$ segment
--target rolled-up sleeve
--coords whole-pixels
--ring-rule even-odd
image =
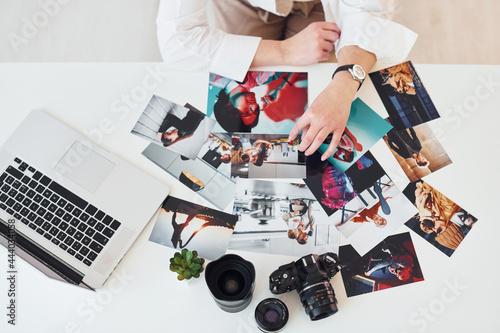
[[[157,20],[157,32],[160,51],[165,62],[173,68],[190,71],[209,71],[238,81],[242,81],[251,64],[261,39],[257,37],[235,35],[226,33],[218,29],[209,26],[207,15],[207,0],[161,0]]]
[[[326,20],[336,22],[341,31],[340,37],[335,43],[336,56],[343,46],[355,45],[365,50],[375,54],[378,62],[389,63],[399,63],[405,60],[414,44],[417,38],[417,34],[403,26],[391,21],[394,14],[395,1],[391,0],[322,0],[323,4]]]

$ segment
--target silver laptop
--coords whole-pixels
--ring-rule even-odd
[[[0,149],[0,242],[7,247],[10,223],[14,222],[16,233],[16,253],[49,276],[91,289],[102,286],[168,194],[168,188],[143,172],[92,143],[87,139],[42,111],[36,110],[31,112]]]

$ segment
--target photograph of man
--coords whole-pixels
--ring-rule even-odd
[[[287,234],[289,239],[296,239],[299,244],[303,245],[307,243],[308,237],[313,235],[314,229],[314,217],[311,213],[311,207],[312,205],[311,200],[308,205],[302,200],[293,200],[290,204],[290,210],[288,213],[284,213],[282,217],[286,224],[287,224],[288,230]],[[306,212],[308,220],[304,226],[304,219]]]
[[[189,249],[196,249],[200,256],[214,260],[223,255],[226,251],[237,220],[236,216],[170,196],[163,203],[159,214],[149,239],[150,241],[176,249],[183,249],[189,247]]]
[[[132,129],[131,133],[168,149],[190,159],[195,159],[200,150],[207,140],[210,133],[215,124],[214,120],[207,117],[201,112],[187,103],[184,107],[155,95],[154,94],[145,109]]]
[[[418,181],[408,185],[404,192],[408,199],[413,201],[418,210],[418,214],[408,221],[406,225],[430,242],[448,256],[451,256],[477,221],[477,219],[427,183],[423,181]]]
[[[412,63],[409,61],[379,71],[370,73],[370,77],[389,114],[389,117],[394,127],[401,130],[421,124],[440,117],[430,97],[416,71]]]
[[[416,282],[424,280],[423,276],[414,246],[409,233],[405,233],[393,235],[386,238],[361,257],[351,245],[340,246],[339,257],[342,258],[342,267],[341,272],[347,296],[349,297],[373,292]]]
[[[307,106],[307,73],[249,71],[241,83],[219,75],[211,74],[210,79],[207,112],[208,116],[214,117],[218,124],[216,129],[231,132],[276,133],[287,134],[293,126],[295,120],[303,114]],[[269,131],[270,127],[278,131]]]
[[[404,172],[410,181],[413,182],[438,170],[452,163],[451,160],[428,124],[421,124],[414,127],[400,130],[394,128],[384,136],[384,140],[388,146]]]

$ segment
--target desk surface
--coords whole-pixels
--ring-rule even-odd
[[[500,181],[498,149],[500,142],[498,133],[500,96],[500,66],[430,65],[414,64],[442,117],[430,124],[454,163],[428,176],[425,180],[477,217],[478,222],[450,259],[415,234],[411,234],[426,281],[347,299],[340,274],[331,279],[339,302],[339,313],[318,322],[311,322],[305,313],[295,292],[279,296],[289,307],[291,317],[284,332],[324,331],[328,329],[341,332],[433,332],[468,331],[493,332],[499,329],[496,303],[500,295],[494,279],[500,272],[495,256],[500,228],[494,208]],[[151,221],[104,287],[95,293],[50,279],[19,258],[18,265],[17,326],[7,325],[6,308],[2,307],[0,332],[202,332],[255,332],[253,312],[259,301],[272,295],[268,290],[268,275],[278,267],[297,258],[239,252],[254,263],[257,271],[256,287],[251,305],[241,313],[229,314],[219,309],[211,298],[203,277],[193,281],[178,282],[168,268],[168,260],[174,251],[169,248],[147,241],[155,221]],[[0,143],[4,142],[31,109],[40,108],[96,141],[104,147],[171,186],[171,195],[201,203],[205,201],[180,184],[175,179],[140,155],[148,143],[130,134],[130,130],[152,95],[156,94],[180,104],[188,102],[201,110],[206,110],[208,74],[167,71],[162,64],[148,63],[129,64],[0,64]],[[386,171],[401,189],[406,185],[406,178],[384,143],[380,141],[372,151]],[[309,73],[309,99],[316,97],[329,80],[336,64],[322,64],[305,68]],[[386,112],[372,84],[368,80],[357,94],[371,107],[384,117]],[[0,281],[1,304],[6,304],[8,285],[3,277]],[[7,272],[7,250],[0,246],[0,267]],[[401,232],[410,231],[403,225]]]

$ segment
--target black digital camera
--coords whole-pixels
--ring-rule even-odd
[[[340,264],[337,254],[328,252],[321,255],[313,254],[307,255],[294,262],[281,266],[270,275],[270,291],[274,294],[280,294],[294,290],[297,290],[306,312],[312,320],[317,320],[325,318],[332,315],[338,311],[336,304],[337,304],[333,288],[329,281],[340,269]]]

